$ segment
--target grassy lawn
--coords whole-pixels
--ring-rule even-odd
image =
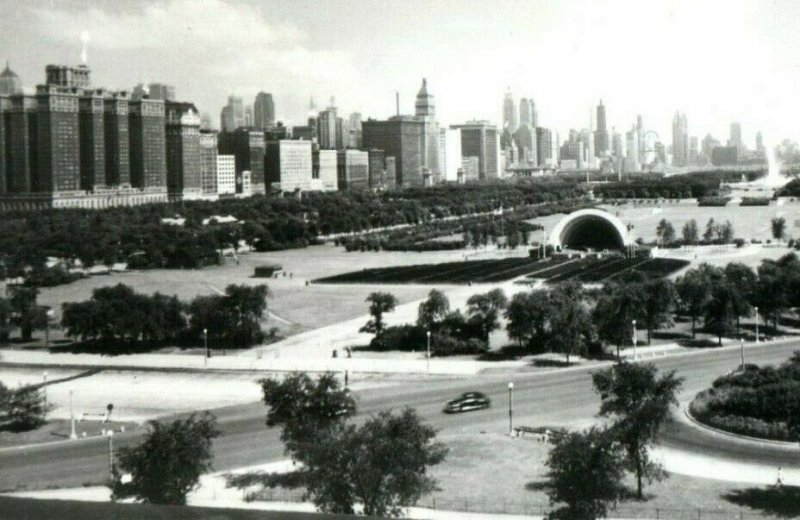
[[[444,464],[433,468],[432,473],[439,481],[441,491],[423,499],[421,505],[433,505],[435,499],[436,508],[477,511],[539,514],[540,510],[550,506],[545,491],[528,489],[528,483],[541,483],[545,478],[547,469],[545,463],[550,445],[531,438],[513,438],[497,433],[487,433],[478,435],[447,435],[440,437],[451,450]],[[701,518],[738,518],[741,504],[751,504],[758,507],[741,507],[744,518],[758,518],[765,509],[762,498],[772,490],[743,484],[671,474],[669,478],[645,487],[646,500],[642,501],[633,499],[619,503],[617,510],[609,516],[656,518],[656,508],[661,518],[698,518],[697,509],[701,510]],[[631,490],[635,489],[635,480],[629,477],[625,483]],[[800,503],[797,504],[795,514],[800,514]]]

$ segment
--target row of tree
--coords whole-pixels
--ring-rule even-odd
[[[675,229],[671,223],[665,219],[659,221],[656,228],[657,244],[667,247],[681,245],[714,244],[727,244],[736,242],[733,225],[727,220],[723,223],[710,218],[701,239],[696,221],[692,219],[685,223],[681,231],[681,237],[677,237]],[[782,240],[786,238],[786,221],[784,217],[776,217],[769,222],[773,239]]]
[[[30,287],[12,286],[9,291],[11,296],[7,298],[0,297],[0,344],[8,343],[12,329],[18,328],[22,341],[31,341],[33,331],[45,327],[47,323],[47,309],[37,304],[38,289]]]
[[[62,304],[62,324],[66,329],[67,336],[105,345],[115,350],[141,344],[152,346],[174,343],[197,344],[205,339],[212,345],[222,345],[232,348],[245,348],[258,343],[265,339],[261,324],[266,315],[268,286],[229,285],[222,294],[196,296],[190,303],[180,301],[176,296],[169,297],[158,293],[151,295],[139,294],[126,285],[118,284],[111,287],[103,287],[94,290],[90,299],[82,302]]]
[[[321,235],[356,232],[400,224],[416,224],[443,217],[493,211],[503,207],[515,207],[582,198],[586,191],[576,183],[550,181],[520,183],[495,183],[400,190],[382,193],[360,192],[305,193],[300,197],[263,196],[215,201],[198,201],[96,210],[68,209],[6,213],[0,221],[0,278],[24,276],[32,269],[41,268],[49,257],[81,262],[85,266],[128,262],[139,268],[194,268],[218,262],[220,248],[237,247],[242,240],[260,251],[303,247]],[[242,223],[203,225],[203,221],[219,215],[232,215]],[[161,219],[176,216],[186,219],[183,225],[164,225]]]

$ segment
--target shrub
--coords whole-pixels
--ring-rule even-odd
[[[702,206],[721,207],[726,206],[730,199],[727,197],[715,196],[713,197],[704,197],[698,200],[698,206]]]

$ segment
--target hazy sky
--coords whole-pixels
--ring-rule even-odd
[[[302,125],[311,95],[322,107],[333,94],[341,113],[360,111],[367,117],[384,118],[394,113],[394,91],[400,91],[401,111],[409,114],[422,77],[426,77],[443,125],[477,117],[500,123],[502,98],[508,86],[516,97],[534,97],[541,125],[557,128],[563,137],[569,128],[587,127],[589,110],[601,97],[607,106],[609,127],[627,131],[641,112],[646,127],[657,131],[665,141],[671,142],[671,120],[676,109],[687,113],[691,134],[701,137],[710,132],[724,143],[732,120],[741,121],[746,142],[752,147],[756,129],[762,129],[769,140],[787,137],[800,140],[800,1],[641,1],[425,0],[152,0],[148,1],[0,0],[0,60],[8,60],[28,88],[42,82],[46,63],[80,64],[81,32],[89,34],[88,57],[95,85],[129,89],[137,83],[155,81],[175,84],[179,99],[193,101],[218,124],[219,111],[229,93],[243,95],[248,103],[260,89],[274,94],[279,120]]]

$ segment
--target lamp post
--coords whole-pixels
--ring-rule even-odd
[[[114,474],[113,457],[113,438],[114,432],[112,428],[107,431],[108,443],[109,470],[109,475],[113,483]]]
[[[513,436],[513,393],[514,383],[509,381],[508,386],[508,390],[509,394],[508,395],[509,417],[509,436]]]
[[[427,349],[426,366],[426,370],[429,374],[430,370],[430,366],[431,348],[431,332],[429,329],[426,333],[427,337]]]
[[[207,366],[209,357],[210,357],[210,352],[208,347],[207,334],[207,329],[205,328],[203,329],[204,347],[205,351],[204,366]]]
[[[741,363],[741,367],[743,373],[745,370],[744,348],[744,339],[740,337],[740,347]]]
[[[632,320],[633,332],[632,338],[633,348],[633,359],[635,363],[637,356],[637,337],[636,320]]]
[[[755,312],[755,319],[756,343],[759,343],[759,313],[758,306],[754,306]]]
[[[73,390],[70,390],[70,426],[71,428],[70,439],[77,439],[77,436],[75,427],[75,423],[73,403]]]
[[[47,385],[47,380],[48,374],[47,370],[42,372],[43,382],[42,388],[43,390],[43,397],[45,413],[46,415],[46,412],[48,404]]]

